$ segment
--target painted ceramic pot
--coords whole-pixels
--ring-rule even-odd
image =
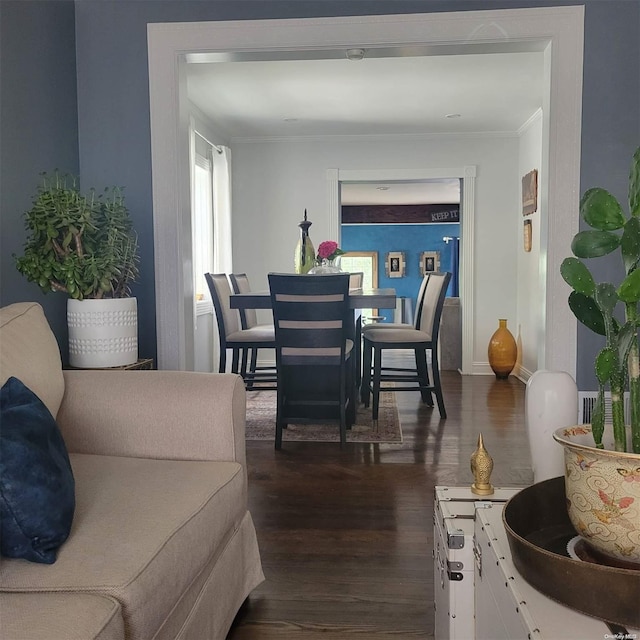
[[[597,449],[593,444],[590,424],[556,429],[553,438],[564,447],[565,471],[565,488],[569,517],[575,529],[595,551],[624,563],[636,563],[640,570],[640,454],[617,452],[613,450],[613,438],[606,437],[611,428],[605,430],[604,449]]]

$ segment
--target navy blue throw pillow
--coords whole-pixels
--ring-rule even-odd
[[[55,562],[58,549],[69,535],[75,508],[75,484],[66,447],[54,418],[40,399],[17,378],[11,376],[0,390],[0,553],[8,557],[21,558],[35,562],[50,564]]]

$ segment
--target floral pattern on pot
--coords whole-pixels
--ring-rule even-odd
[[[554,434],[554,439],[564,446],[565,462],[565,488],[569,517],[575,529],[596,551],[625,562],[640,563],[640,455],[606,450],[613,445],[607,441],[605,430],[604,449],[594,448],[590,425],[579,425],[574,427],[557,429]]]

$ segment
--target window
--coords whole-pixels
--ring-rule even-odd
[[[214,260],[213,255],[213,175],[212,148],[210,144],[196,133],[194,147],[193,180],[193,207],[192,212],[194,292],[197,310],[202,312],[211,310],[208,293],[208,288],[204,274],[213,271]]]

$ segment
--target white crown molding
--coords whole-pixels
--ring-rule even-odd
[[[288,136],[231,137],[230,141],[234,144],[254,144],[278,142],[290,143],[363,142],[369,141],[376,142],[398,142],[422,140],[426,141],[448,139],[483,139],[506,138],[517,138],[520,134],[520,130],[514,131],[468,132],[453,132],[410,134],[387,134],[341,135],[337,134],[325,135]]]
[[[543,112],[541,108],[540,108],[525,122],[520,126],[517,132],[518,137],[522,136],[527,131],[535,124],[541,120],[543,116]]]

